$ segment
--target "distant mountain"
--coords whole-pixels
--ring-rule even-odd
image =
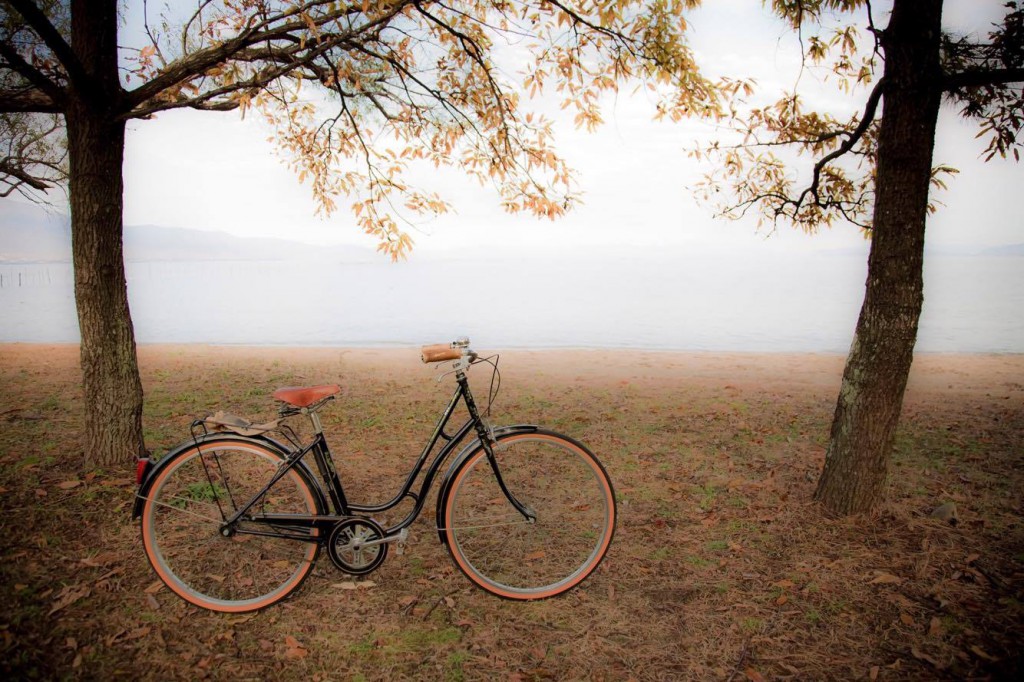
[[[6,199],[0,199],[0,262],[21,261],[40,262],[71,261],[71,249],[70,221],[67,215],[54,212],[49,212],[38,206],[19,203]]]
[[[372,249],[355,246],[318,246],[284,239],[266,238],[244,238],[220,232],[150,225],[131,225],[124,228],[124,242],[126,261],[282,260],[329,262],[375,262],[382,259]],[[71,237],[69,216],[36,206],[0,199],[0,262],[66,262],[71,260]]]

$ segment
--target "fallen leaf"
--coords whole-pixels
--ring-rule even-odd
[[[57,484],[58,489],[67,490],[77,487],[83,483],[79,480],[68,480]]]
[[[122,628],[115,633],[105,638],[104,641],[107,647],[108,648],[112,647],[117,642],[123,638],[127,634],[127,630]]]
[[[287,649],[285,652],[285,658],[291,660],[296,660],[301,659],[308,655],[308,650],[301,648],[294,649]]]
[[[127,635],[126,639],[130,640],[135,639],[140,639],[150,634],[151,630],[151,626],[144,626],[133,631]]]
[[[542,550],[537,550],[537,551],[530,553],[523,557],[523,561],[532,561],[546,557],[546,551]]]
[[[161,581],[156,581],[144,590],[146,594],[155,594],[161,590],[164,586],[164,583]]]
[[[114,562],[119,558],[116,552],[105,552],[92,557],[86,557],[80,560],[83,565],[91,567],[100,567]]]
[[[125,571],[124,567],[118,567],[109,571],[95,580],[98,583],[106,581],[115,576],[121,574]]]
[[[773,586],[785,589],[791,588],[795,586],[794,582],[788,579],[783,579],[773,584]]]
[[[454,608],[455,606],[455,602],[453,598],[449,596],[445,596],[444,601],[445,603],[448,608]]]
[[[899,617],[902,623],[908,626],[915,626],[915,621],[912,616],[904,612],[901,612]]]
[[[976,645],[973,645],[969,648],[972,652],[981,658],[991,662],[995,662],[999,659],[989,654]]]
[[[285,643],[287,648],[284,655],[286,659],[300,659],[308,655],[308,649],[294,637],[288,634],[285,638]]]
[[[763,676],[756,670],[750,667],[745,669],[744,673],[750,682],[765,682]]]
[[[48,614],[51,615],[64,608],[73,604],[91,593],[91,589],[84,586],[67,586],[57,596]]]
[[[932,617],[929,624],[928,636],[933,637],[941,637],[944,632],[941,621],[938,617]]]
[[[783,594],[776,599],[775,602],[776,605],[781,606],[785,604],[788,600],[788,599],[787,595]]]
[[[878,679],[879,673],[880,671],[879,666],[872,666],[869,670],[869,679],[873,682]]]
[[[937,669],[941,670],[945,667],[936,659],[920,651],[916,646],[911,646],[911,652],[914,657],[930,664]]]
[[[332,584],[332,588],[346,590],[371,589],[377,585],[374,581],[366,580],[368,581],[361,581],[357,582],[353,581],[349,581]]]
[[[976,561],[980,558],[980,554],[976,553],[971,553],[965,560],[965,564],[970,565]]]
[[[875,570],[876,577],[867,584],[899,584],[903,582],[902,578],[886,572]]]
[[[151,594],[147,594],[145,595],[148,606],[154,610],[160,609],[160,604],[158,600]]]

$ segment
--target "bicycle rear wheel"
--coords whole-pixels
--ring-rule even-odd
[[[441,507],[446,544],[456,564],[477,586],[504,598],[522,600],[542,599],[562,594],[589,577],[605,556],[614,532],[616,510],[613,487],[601,463],[582,444],[556,433],[541,431],[499,437],[494,449],[502,478],[511,494],[537,517],[532,522],[517,511],[502,491],[482,446],[470,454],[455,471]]]
[[[167,586],[180,597],[197,606],[219,612],[244,612],[265,608],[285,598],[300,586],[313,568],[319,549],[314,528],[281,527],[249,521],[240,522],[234,534],[222,535],[224,521],[253,498],[271,480],[285,456],[280,451],[251,441],[224,439],[204,443],[180,452],[160,471],[146,493],[142,513],[142,540],[150,563]],[[248,514],[318,514],[318,501],[310,482],[298,467],[293,467],[252,507]]]

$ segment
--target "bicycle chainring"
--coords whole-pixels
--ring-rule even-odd
[[[353,575],[365,575],[378,568],[387,556],[388,544],[382,543],[365,546],[366,543],[382,539],[385,533],[380,525],[370,518],[357,517],[339,521],[332,529],[328,539],[327,547],[330,558],[337,568],[346,573]]]

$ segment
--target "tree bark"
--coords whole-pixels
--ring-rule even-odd
[[[895,0],[889,25],[881,37],[885,58],[884,108],[880,125],[875,187],[875,204],[865,297],[846,366],[833,420],[825,465],[814,497],[833,513],[848,514],[869,511],[883,499],[887,467],[913,356],[923,298],[923,250],[935,131],[940,99],[940,27],[942,0]]]
[[[124,123],[116,117],[121,90],[118,82],[116,42],[117,28],[117,0],[77,0],[72,3],[72,49],[85,70],[85,79],[72,83],[66,116],[70,172],[69,179],[75,294],[80,329],[85,421],[86,460],[108,466],[127,463],[145,452],[142,433],[142,388],[138,370],[134,336],[128,302],[122,243]]]

